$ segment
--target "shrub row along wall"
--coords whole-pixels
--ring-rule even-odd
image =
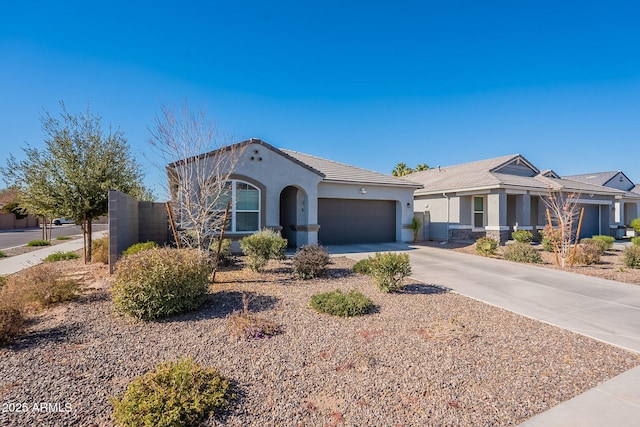
[[[169,241],[170,233],[167,213],[165,203],[141,201],[121,192],[114,190],[109,190],[109,264],[110,272],[113,273],[115,264],[123,250],[134,244],[140,242],[153,241],[163,246]]]
[[[39,227],[39,219],[31,214],[26,217],[21,219],[16,219],[15,214],[11,213],[0,213],[0,230],[10,230],[26,228],[35,228]]]

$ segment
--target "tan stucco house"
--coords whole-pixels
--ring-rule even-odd
[[[241,152],[239,159],[234,165],[228,181],[233,199],[230,227],[226,236],[236,240],[263,228],[279,229],[292,247],[318,243],[326,245],[405,241],[411,241],[413,236],[409,226],[414,214],[414,190],[421,188],[421,184],[349,165],[293,151],[277,148],[259,139],[250,139],[229,147],[200,155],[198,159],[214,159],[232,152]]]

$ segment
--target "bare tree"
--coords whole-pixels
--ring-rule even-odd
[[[161,115],[155,118],[149,141],[161,158],[168,177],[166,192],[170,195],[172,216],[176,222],[179,246],[208,250],[214,236],[219,236],[222,231],[225,210],[232,201],[232,191],[228,181],[242,153],[244,145],[231,145],[231,139],[220,131],[214,122],[207,120],[205,109],[198,112],[190,112],[186,102],[178,113],[174,108],[163,105],[161,109]]]
[[[557,264],[564,268],[571,255],[571,250],[572,244],[576,244],[579,236],[574,232],[575,228],[578,224],[578,219],[580,214],[579,193],[569,193],[558,190],[554,191],[549,187],[547,196],[543,198],[547,208],[547,219],[548,223],[545,232],[550,239],[554,248]]]

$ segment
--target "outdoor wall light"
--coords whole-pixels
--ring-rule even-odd
[[[408,202],[406,204],[408,209],[409,207],[410,209],[411,204],[412,203]]]

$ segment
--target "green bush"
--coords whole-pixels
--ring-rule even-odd
[[[70,240],[73,239],[69,236],[59,236],[54,239],[60,241]]]
[[[575,262],[584,265],[590,265],[600,263],[600,258],[605,251],[606,246],[606,242],[600,240],[587,238],[581,240],[581,242],[576,249]]]
[[[265,267],[270,259],[284,259],[284,252],[287,246],[287,240],[281,237],[279,233],[268,229],[265,229],[243,238],[240,242],[241,249],[247,258],[247,264],[251,270],[259,272]]]
[[[496,240],[489,237],[481,237],[476,240],[476,249],[475,247],[477,253],[483,256],[491,256],[496,255],[497,251],[498,243]]]
[[[540,253],[533,247],[529,244],[525,243],[517,242],[507,246],[505,249],[503,256],[506,260],[524,263],[542,263],[542,259]]]
[[[148,250],[156,248],[158,248],[158,244],[156,242],[150,241],[146,241],[148,242],[142,242],[131,245],[131,246],[124,250],[122,254],[126,256],[127,255],[131,255],[139,252]]]
[[[633,245],[640,246],[640,236],[636,236],[631,238],[631,241]]]
[[[354,272],[359,274],[370,275],[371,273],[371,258],[369,257],[370,258],[363,259],[359,261],[353,266],[353,270]]]
[[[106,236],[101,238],[92,240],[92,262],[107,264],[109,263],[109,238]]]
[[[3,206],[2,210],[5,212],[14,214],[17,220],[23,219],[23,218],[27,217],[27,214],[24,209],[20,206],[18,202],[10,202]]]
[[[80,258],[80,256],[74,252],[70,251],[66,252],[64,252],[59,251],[49,255],[45,258],[44,259],[45,262],[54,262],[66,260],[71,260]]]
[[[640,218],[636,218],[632,220],[630,224],[633,229],[637,232],[640,233]]]
[[[312,279],[318,277],[326,272],[326,268],[330,261],[330,257],[326,249],[319,245],[307,245],[309,246],[304,246],[298,250],[293,258],[293,272],[298,278],[305,279]]]
[[[169,427],[198,425],[210,415],[220,410],[226,405],[229,398],[229,381],[223,377],[214,369],[201,367],[191,359],[180,359],[179,361],[159,364],[154,370],[134,379],[128,385],[123,395],[110,399],[113,409],[113,418],[116,424],[125,427]]]
[[[580,240],[580,244],[584,246],[585,245],[589,245],[589,252],[597,249],[598,253],[598,261],[600,256],[601,256],[606,252],[608,245],[604,240],[591,238],[585,238]]]
[[[551,230],[547,229],[541,231],[540,233],[542,237],[541,241],[543,249],[548,252],[554,252],[554,242],[559,242],[561,238],[561,232],[556,229]]]
[[[0,345],[8,342],[15,338],[22,332],[24,325],[24,319],[20,310],[14,307],[10,307],[5,305],[0,305]]]
[[[350,290],[347,294],[338,289],[337,290],[313,295],[311,298],[311,305],[316,311],[342,317],[350,317],[363,315],[369,312],[373,306],[372,301],[357,290]]]
[[[180,313],[199,307],[206,298],[212,267],[206,254],[196,249],[182,249],[160,248],[140,252],[123,257],[118,261],[111,290],[116,311],[130,315],[138,319],[149,320]]]
[[[636,269],[640,268],[640,246],[636,246],[632,246],[626,247],[623,253],[623,261],[627,267]]]
[[[0,250],[0,258],[3,258],[8,256],[4,251]]]
[[[233,264],[234,260],[233,254],[231,249],[232,245],[231,239],[223,239],[220,248],[220,252],[218,262],[218,266],[229,266]],[[219,239],[215,238],[212,242],[209,248],[214,254],[218,251]]]
[[[615,241],[615,238],[611,236],[605,235],[595,235],[591,237],[594,240],[601,241],[605,243],[606,245],[606,249],[604,250],[608,250],[612,248]]]
[[[530,244],[531,243],[533,239],[533,235],[531,231],[527,230],[517,230],[512,233],[512,238],[517,242]]]
[[[46,240],[32,240],[27,243],[27,246],[31,247],[48,246],[50,245],[50,242]]]
[[[405,277],[411,274],[411,269],[409,255],[405,253],[397,253],[389,252],[383,254],[377,253],[371,259],[371,275],[376,282],[380,290],[384,292],[397,292],[402,288]]]

